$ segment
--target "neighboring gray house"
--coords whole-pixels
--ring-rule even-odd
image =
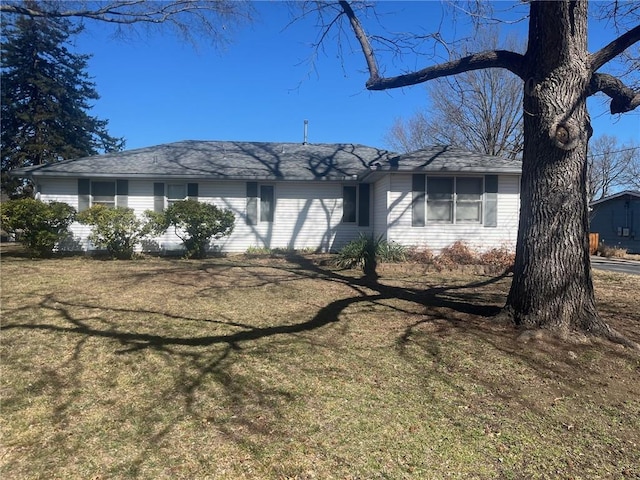
[[[434,147],[403,155],[360,145],[201,141],[184,141],[164,145],[71,160],[11,171],[12,175],[31,178],[42,201],[64,201],[80,210],[97,203],[131,207],[140,215],[146,210],[161,210],[178,199],[193,198],[232,210],[236,216],[236,227],[230,236],[217,241],[217,247],[228,252],[244,252],[251,247],[266,248],[315,249],[321,251],[335,251],[361,233],[378,236],[409,246],[427,246],[436,251],[460,239],[481,250],[502,246],[515,247],[518,225],[520,162],[471,153],[449,147]],[[145,248],[167,251],[180,248],[180,240],[171,232],[147,244]],[[71,228],[82,249],[92,249],[86,238],[90,228],[75,223]]]
[[[590,232],[599,234],[599,242],[612,247],[626,248],[629,253],[640,253],[640,192],[634,191],[624,191],[590,203]]]

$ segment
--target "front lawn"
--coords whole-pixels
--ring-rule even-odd
[[[510,326],[494,322],[492,316],[504,302],[510,278],[429,272],[414,264],[381,265],[379,284],[366,284],[355,270],[338,270],[320,256],[210,258],[199,261],[153,258],[131,261],[105,261],[80,257],[40,260],[4,254],[1,261],[2,286],[1,391],[2,435],[0,479],[162,479],[244,479],[639,478],[640,470],[640,355],[604,342],[564,344],[552,339],[522,336]],[[640,277],[595,271],[599,310],[615,327],[640,342]]]

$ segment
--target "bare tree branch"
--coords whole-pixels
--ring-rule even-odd
[[[612,99],[610,105],[610,110],[612,114],[623,113],[631,111],[640,106],[640,93],[624,85],[622,81],[617,78],[607,74],[601,73],[597,73],[592,76],[587,93],[588,97],[598,92],[603,92]]]
[[[135,25],[155,26],[166,25],[176,29],[182,36],[193,42],[202,38],[209,38],[214,42],[224,43],[226,33],[230,26],[244,20],[251,20],[252,7],[246,2],[227,0],[183,0],[161,1],[129,0],[94,1],[73,1],[53,0],[45,1],[23,0],[11,0],[0,3],[0,12],[4,15],[21,15],[36,18],[67,18],[81,21],[87,19],[124,27]]]
[[[625,50],[640,40],[640,24],[611,42],[596,53],[590,55],[591,68],[592,72],[596,72],[601,67],[605,64],[619,55]]]
[[[470,71],[488,68],[505,68],[524,80],[523,55],[513,52],[502,50],[495,50],[477,53],[460,59],[425,68],[421,70],[393,77],[379,78],[372,77],[365,83],[368,90],[382,90],[403,87],[422,83],[434,79]]]
[[[426,89],[429,107],[403,120],[397,119],[384,139],[395,149],[401,151],[411,151],[437,144],[457,146],[467,150],[516,159],[521,153],[523,146],[522,103],[522,80],[503,69],[487,69],[465,72],[459,75],[436,79],[426,83]],[[495,49],[500,41],[499,30],[495,27],[483,27],[478,29],[475,38],[463,47],[465,51],[471,51]],[[509,50],[518,51],[525,46],[514,37],[508,37],[505,41]]]
[[[505,68],[524,80],[524,56],[518,53],[502,50],[485,51],[467,56],[458,60],[443,63],[417,71],[393,77],[381,77],[374,52],[367,35],[349,3],[345,0],[340,0],[340,4],[348,18],[355,35],[361,46],[369,72],[370,77],[366,84],[366,88],[370,90],[383,90],[408,86],[425,82],[437,78],[456,74],[468,71],[489,68]]]
[[[164,23],[169,17],[186,13],[191,14],[196,14],[207,11],[222,14],[236,12],[232,2],[221,0],[176,0],[169,2],[150,2],[138,0],[129,0],[127,1],[97,2],[86,3],[82,2],[65,2],[55,3],[54,6],[64,6],[69,8],[61,9],[51,7],[49,3],[41,2],[20,3],[22,2],[3,3],[0,7],[0,13],[23,15],[33,17],[81,17],[111,23],[125,24],[142,23]]]
[[[373,50],[366,34],[359,20],[350,5],[347,1],[341,0],[339,3],[348,18],[355,35],[362,48],[369,71],[371,79],[379,79],[379,71]]]

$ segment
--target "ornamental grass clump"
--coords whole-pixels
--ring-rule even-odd
[[[378,261],[393,262],[398,262],[405,261],[407,256],[405,247],[394,242],[389,242],[380,237],[375,238],[361,233],[358,238],[346,244],[338,253],[336,262],[339,267],[344,268],[361,268],[366,275],[373,275]]]

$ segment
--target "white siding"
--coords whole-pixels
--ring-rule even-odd
[[[223,240],[224,251],[244,252],[251,247],[263,248],[310,249],[325,251],[332,251],[338,249],[347,242],[358,235],[358,231],[368,231],[368,228],[359,227],[355,224],[342,224],[342,184],[323,182],[263,182],[275,186],[275,211],[274,222],[259,222],[255,225],[247,225],[245,219],[246,210],[245,183],[241,181],[236,195],[226,191],[224,198],[213,199],[215,203],[222,201],[236,213],[236,226],[231,236]]]
[[[234,212],[236,219],[234,230],[230,236],[214,241],[215,245],[227,252],[243,252],[252,247],[262,248],[309,249],[324,251],[335,251],[362,232],[370,233],[372,227],[359,227],[355,224],[342,224],[342,184],[337,182],[264,182],[260,184],[275,186],[275,213],[274,222],[259,222],[255,225],[246,225],[246,181],[209,181],[199,183],[199,201],[215,204],[221,208],[228,208]],[[42,186],[42,201],[64,201],[78,208],[77,179],[47,179],[40,182]],[[130,180],[127,204],[140,216],[147,210],[153,210],[154,205],[153,186],[155,179],[143,180]],[[170,229],[165,235],[144,242],[143,249],[153,251],[168,251],[181,249],[181,241]],[[74,222],[72,229],[75,240],[84,249],[92,248],[86,240],[91,228]]]
[[[244,252],[251,247],[264,248],[311,249],[323,251],[336,251],[360,233],[382,235],[389,241],[395,241],[408,246],[426,246],[436,251],[458,240],[466,240],[472,247],[482,250],[505,245],[511,247],[515,245],[517,233],[519,198],[519,176],[499,176],[498,205],[498,228],[487,228],[480,225],[429,225],[422,227],[411,227],[411,174],[389,174],[372,185],[373,197],[371,204],[373,221],[370,227],[360,227],[356,224],[342,223],[342,182],[263,182],[275,186],[275,222],[259,222],[255,225],[246,225],[246,181],[213,181],[199,182],[199,200],[232,210],[236,217],[235,229],[231,235],[215,242],[224,252]],[[45,201],[63,201],[77,208],[77,179],[41,179],[41,198]],[[129,180],[128,206],[140,215],[154,207],[153,180]],[[181,241],[172,231],[144,244],[145,250],[173,250],[181,248]],[[72,227],[76,247],[91,248],[86,239],[90,231],[89,227],[75,223]]]
[[[514,250],[517,237],[519,198],[519,177],[515,175],[505,176],[499,176],[498,189],[498,222],[497,227],[493,228],[477,224],[453,224],[449,225],[437,224],[428,224],[423,227],[411,227],[412,218],[411,205],[412,196],[411,191],[412,176],[408,174],[392,174],[390,190],[388,196],[388,219],[389,223],[388,240],[393,240],[408,246],[427,247],[436,252],[460,239],[466,242],[473,248],[482,251],[497,247],[505,246]]]
[[[77,210],[78,206],[78,180],[74,178],[67,178],[51,179],[47,178],[39,181],[38,186],[40,193],[40,199],[45,202],[50,202],[54,201],[67,203]],[[60,247],[63,250],[84,250],[91,248],[87,238],[90,232],[90,227],[75,222],[71,225],[72,239]]]
[[[388,208],[387,207],[391,182],[390,175],[387,175],[373,185],[373,200],[372,204],[373,208],[373,222],[374,236],[377,238],[381,236],[385,239],[387,239]]]

